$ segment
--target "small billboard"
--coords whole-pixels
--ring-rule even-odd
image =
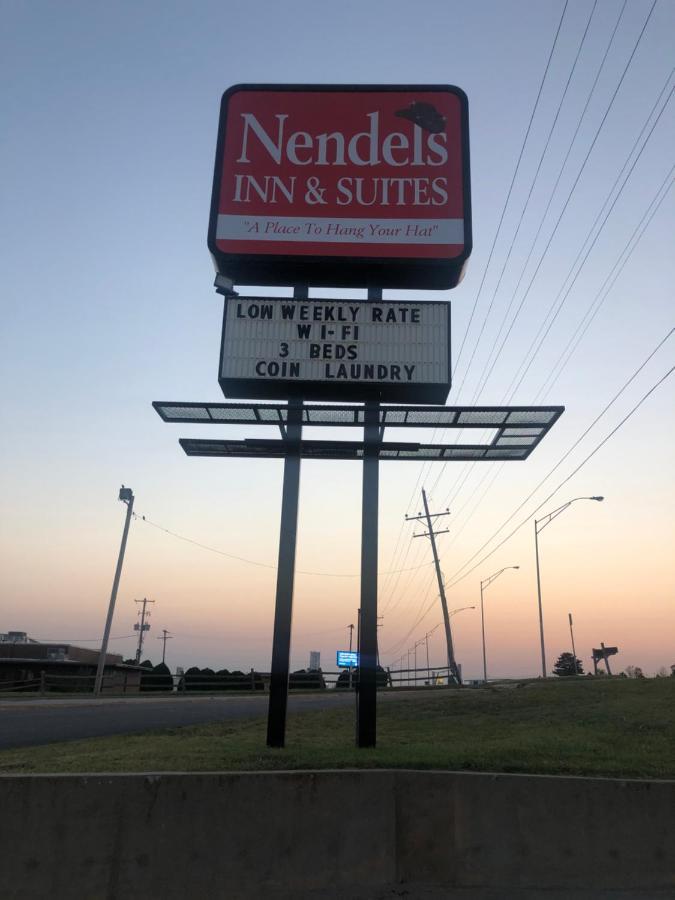
[[[241,398],[284,399],[292,396],[305,398],[360,401],[374,399],[389,403],[444,403],[449,393],[451,377],[450,342],[450,304],[443,301],[408,302],[400,301],[307,300],[239,296],[226,299],[224,318],[219,381],[225,396]]]
[[[359,653],[356,651],[337,651],[337,666],[343,668],[357,668],[359,665]]]
[[[208,237],[208,245],[218,272],[238,284],[443,289],[457,285],[472,248],[467,97],[461,89],[447,85],[276,85],[242,84],[229,88],[222,97]]]

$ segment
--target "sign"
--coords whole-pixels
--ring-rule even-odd
[[[343,668],[355,668],[359,666],[359,653],[356,651],[337,651],[337,666]]]
[[[208,245],[219,273],[240,284],[447,289],[457,285],[472,249],[467,98],[462,90],[450,85],[243,85],[232,86],[222,97],[208,238]]]
[[[378,399],[384,402],[444,403],[450,390],[450,304],[446,302],[363,301],[317,299],[305,300],[259,297],[230,297],[225,302],[219,381],[225,395],[240,398],[289,398],[354,400]]]

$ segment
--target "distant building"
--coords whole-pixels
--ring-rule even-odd
[[[5,633],[0,633],[0,643],[11,643],[13,644],[18,643],[22,644],[31,643],[39,643],[36,641],[29,638],[26,632],[16,631],[10,631]]]
[[[320,669],[320,651],[310,651],[309,671],[310,669],[315,671]]]
[[[47,688],[60,691],[92,692],[100,651],[79,647],[66,643],[44,643],[30,639],[25,632],[0,633],[0,690],[38,690],[43,682]],[[124,665],[122,655],[106,653],[102,692],[109,693],[137,692],[140,687],[141,667]]]

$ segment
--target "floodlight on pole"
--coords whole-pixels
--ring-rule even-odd
[[[107,649],[121,573],[123,564],[129,528],[133,510],[134,497],[133,490],[123,485],[120,489],[118,499],[127,505],[127,509],[121,544],[118,558],[104,631],[94,684],[94,694],[99,695],[101,691]]]
[[[482,645],[484,683],[487,684],[486,648],[484,618],[484,609],[483,596],[484,590],[504,572],[510,569],[519,569],[519,566],[508,566],[501,569],[492,575],[480,582],[480,595],[481,617]]]
[[[605,498],[603,496],[596,495],[592,496],[585,496],[573,498],[540,519],[534,519],[535,549],[537,582],[538,604],[541,653],[542,675],[543,679],[547,678],[542,604],[540,576],[540,569],[538,545],[538,536],[541,531],[570,506],[575,502],[582,500],[589,500],[598,502],[602,502]]]

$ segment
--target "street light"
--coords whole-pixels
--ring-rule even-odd
[[[426,643],[427,674],[427,680],[430,681],[429,650],[428,639],[442,623],[438,623],[433,629],[426,633],[424,637],[417,643]],[[459,612],[471,609],[475,609],[475,606],[466,606],[464,607],[458,608],[448,611],[448,620],[453,616]]]
[[[416,686],[417,682],[417,647],[425,643],[426,637],[421,639],[416,641],[413,647],[414,659],[414,669],[415,673],[414,678],[414,682],[413,686],[417,687]]]
[[[510,569],[519,569],[519,566],[504,567],[492,575],[480,582],[481,612],[482,643],[484,683],[487,684],[486,649],[484,621],[484,615],[483,594],[484,590],[504,572]]]
[[[108,610],[94,684],[94,693],[97,697],[101,693],[107,649],[114,611],[124,558],[130,523],[133,513],[134,495],[132,489],[122,485],[119,492],[118,499],[127,505],[127,510],[123,532]]]
[[[534,519],[535,543],[538,601],[541,652],[542,670],[542,678],[547,678],[545,650],[542,607],[540,577],[540,570],[538,546],[538,535],[550,522],[567,509],[570,505],[579,500],[590,500],[600,502],[604,500],[604,496],[590,496],[573,498],[540,519]]]

